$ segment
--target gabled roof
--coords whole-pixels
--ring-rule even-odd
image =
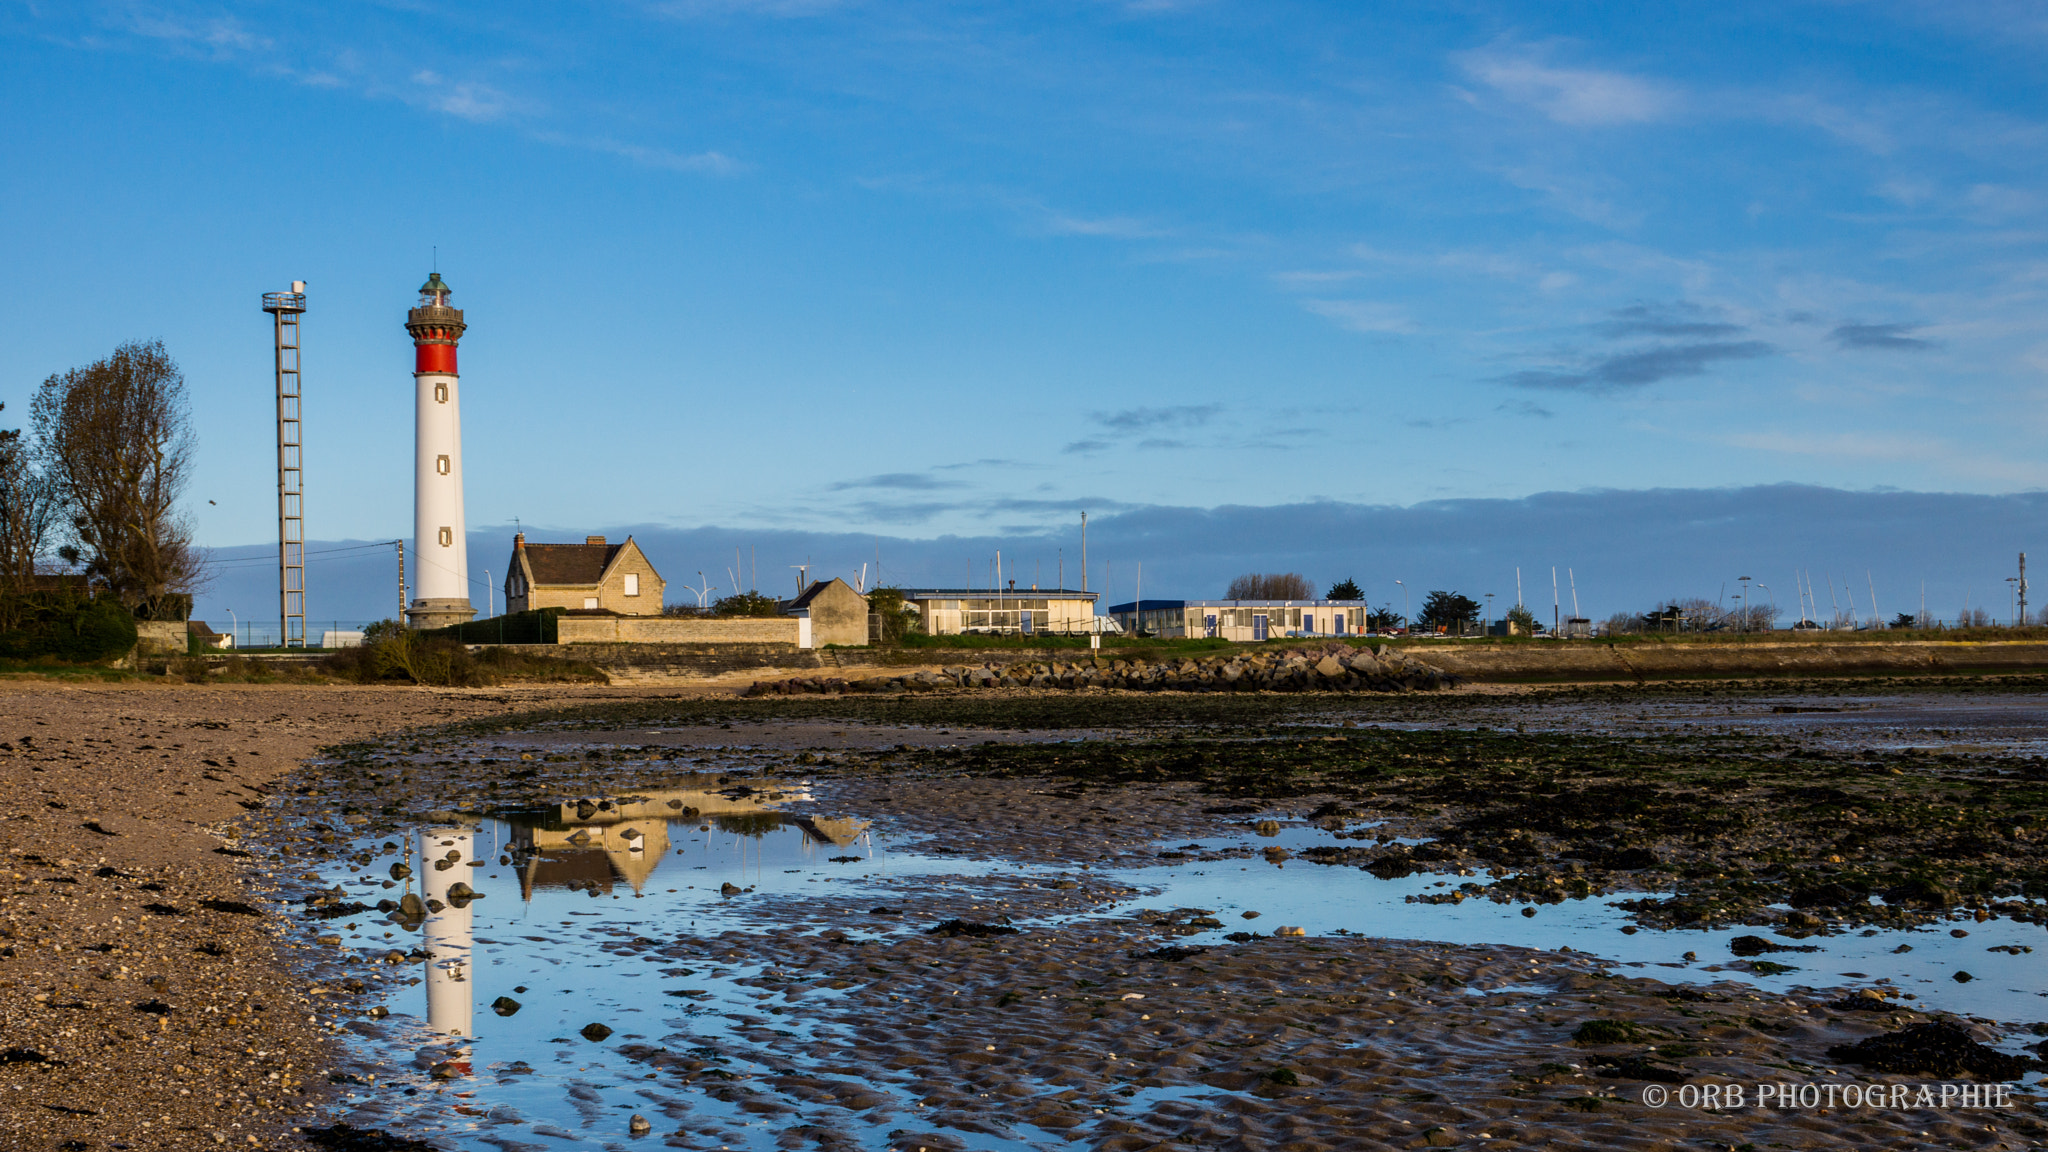
[[[523,546],[531,581],[534,585],[564,585],[587,586],[600,584],[605,571],[624,544],[529,544]]]
[[[829,580],[812,582],[799,596],[783,605],[784,611],[803,609],[810,607],[814,600],[835,583],[856,596],[861,595],[839,578],[835,577]]]

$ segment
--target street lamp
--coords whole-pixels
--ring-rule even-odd
[[[227,608],[231,618],[231,637],[235,637],[234,644],[238,651],[241,647],[241,642],[237,635],[238,631],[238,621],[232,608]]]
[[[1772,616],[1774,621],[1776,614],[1774,593],[1771,593],[1769,586],[1758,583],[1757,586],[1765,591],[1770,597],[1770,601],[1772,609]]]
[[[698,606],[700,610],[706,607],[706,597],[711,589],[704,577],[704,573],[699,569],[700,585],[695,587],[687,585],[683,586],[694,593],[698,599]]]
[[[1743,606],[1742,611],[1742,631],[1747,632],[1749,628],[1749,619],[1747,611],[1747,598],[1748,584],[1753,578],[1746,576],[1737,578],[1742,587]]]
[[[1404,611],[1403,622],[1404,628],[1412,629],[1412,621],[1408,616],[1411,608],[1408,591],[1403,581],[1395,580],[1394,582],[1403,588],[1404,600]]]
[[[1489,628],[1492,621],[1491,612],[1491,602],[1496,594],[1488,593],[1485,596],[1487,603],[1486,613],[1487,617],[1486,623]]]

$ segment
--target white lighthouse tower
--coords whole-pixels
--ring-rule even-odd
[[[416,440],[415,518],[416,581],[407,616],[413,628],[433,628],[468,622],[476,613],[470,602],[465,537],[457,345],[466,327],[462,312],[447,303],[452,290],[434,272],[421,287],[419,304],[409,311],[406,327],[415,342]]]

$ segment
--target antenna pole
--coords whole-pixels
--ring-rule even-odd
[[[1084,510],[1081,514],[1081,567],[1082,571],[1081,590],[1085,592],[1088,588],[1087,535],[1087,514]]]
[[[303,514],[302,431],[299,318],[306,309],[305,282],[293,282],[290,291],[263,295],[263,309],[274,317],[274,330],[278,492],[280,625],[280,647],[305,647],[305,544]]]

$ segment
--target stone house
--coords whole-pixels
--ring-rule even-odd
[[[812,583],[796,598],[781,605],[784,614],[806,616],[809,621],[807,643],[800,640],[800,646],[813,648],[833,644],[864,647],[869,641],[869,611],[867,599],[840,578]]]
[[[588,536],[583,544],[529,544],[522,533],[516,535],[503,589],[508,613],[553,607],[575,611],[596,610],[630,616],[658,616],[662,612],[665,583],[631,537],[621,544],[609,544],[603,536]]]

